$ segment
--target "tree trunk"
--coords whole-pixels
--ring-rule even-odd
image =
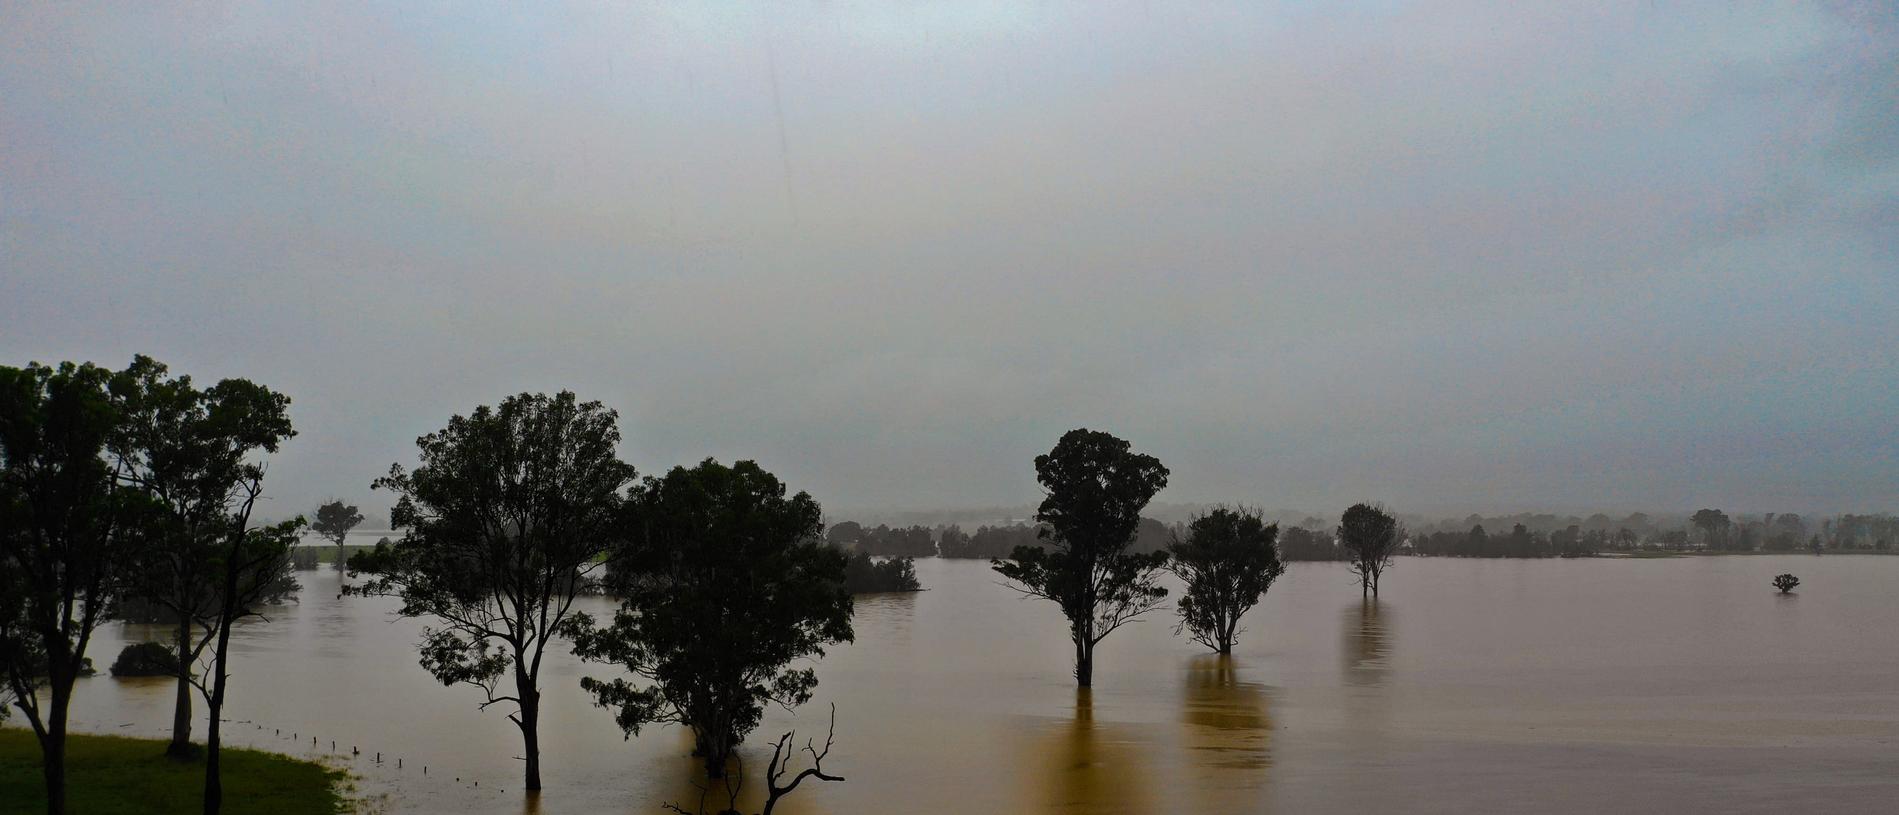
[[[67,798],[65,756],[65,733],[54,734],[49,732],[46,743],[43,747],[43,774],[47,795],[47,811],[49,815],[65,815]]]
[[[1089,688],[1092,684],[1092,643],[1084,636],[1076,639],[1076,660],[1075,675],[1080,688]]]
[[[213,665],[213,688],[208,704],[208,723],[206,753],[206,768],[204,794],[204,815],[216,815],[220,812],[222,800],[220,751],[221,741],[220,715],[224,701],[228,674],[226,670],[232,613],[226,610],[215,647]]]
[[[166,750],[168,756],[179,759],[188,759],[191,755],[190,738],[192,709],[189,676],[192,665],[190,660],[191,644],[191,624],[188,616],[181,614],[177,640],[177,656],[180,672],[177,681],[172,739]]]
[[[65,815],[67,799],[66,768],[67,718],[70,702],[73,676],[52,676],[50,684],[50,708],[41,742],[43,771],[46,788],[49,815]],[[48,673],[62,673],[56,666]]]
[[[532,792],[542,790],[538,736],[538,691],[532,679],[523,671],[517,670],[517,695],[520,700],[519,725],[523,735],[525,766],[525,790]]]

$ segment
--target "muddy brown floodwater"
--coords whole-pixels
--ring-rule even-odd
[[[742,755],[755,774],[776,735],[790,728],[821,740],[830,703],[837,704],[836,747],[825,766],[848,782],[804,785],[781,810],[795,813],[1558,812],[1893,811],[1899,793],[1899,556],[1739,556],[1656,560],[1398,560],[1379,603],[1364,602],[1346,570],[1336,564],[1295,564],[1252,615],[1235,655],[1222,660],[1172,633],[1172,608],[1110,636],[1101,647],[1093,692],[1073,688],[1064,624],[1051,604],[1019,598],[978,561],[918,561],[926,593],[859,597],[855,641],[821,660],[818,696],[794,715],[774,709]],[[393,617],[393,601],[338,597],[338,576],[326,570],[304,573],[301,600],[237,630],[227,729],[231,742],[299,755],[323,755],[359,774],[359,790],[383,811],[450,813],[656,813],[666,801],[696,803],[698,778],[678,728],[655,728],[624,741],[607,713],[590,706],[576,684],[583,674],[612,675],[612,668],[577,664],[563,650],[544,670],[544,793],[530,800],[520,790],[519,736],[498,711],[478,712],[473,689],[440,687],[416,665],[419,622]],[[171,715],[165,681],[83,679],[73,714],[77,730],[163,736]],[[94,661],[107,666],[124,642],[163,636],[141,626],[111,625],[93,644]],[[1782,571],[1802,577],[1797,594],[1778,597],[1768,581]]]

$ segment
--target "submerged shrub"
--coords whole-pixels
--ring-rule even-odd
[[[110,668],[111,675],[118,677],[133,677],[156,676],[176,677],[180,674],[179,663],[174,653],[164,645],[154,642],[143,642],[126,646],[120,653]]]

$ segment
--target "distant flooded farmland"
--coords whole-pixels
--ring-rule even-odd
[[[925,593],[858,597],[855,641],[820,661],[818,696],[794,715],[774,708],[743,753],[752,799],[773,737],[790,728],[822,742],[829,705],[836,703],[836,746],[825,766],[848,782],[804,785],[781,812],[1071,813],[1466,811],[1879,811],[1899,797],[1899,556],[1756,556],[1512,561],[1399,558],[1377,603],[1366,601],[1342,565],[1295,563],[1253,614],[1234,656],[1220,660],[1172,633],[1171,607],[1104,640],[1091,693],[1074,689],[1064,621],[1050,604],[1020,598],[979,561],[918,561]],[[520,791],[519,735],[498,711],[477,712],[475,691],[440,686],[415,664],[420,622],[395,618],[393,600],[339,597],[336,571],[301,571],[301,599],[237,629],[227,738],[240,745],[332,758],[361,775],[360,792],[387,812],[657,812],[666,801],[698,802],[690,740],[677,728],[654,728],[626,742],[606,712],[589,706],[577,679],[613,671],[558,655],[544,673],[544,794],[528,802]],[[73,714],[79,731],[166,735],[173,689],[167,681],[101,677],[82,680]],[[126,642],[164,637],[153,627],[112,624],[90,649],[103,668]],[[1778,597],[1768,581],[1782,571],[1802,577],[1797,593]],[[607,599],[588,600],[597,616],[611,610]]]

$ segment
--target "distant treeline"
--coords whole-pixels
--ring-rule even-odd
[[[1573,557],[1648,551],[1786,552],[1803,551],[1892,551],[1899,546],[1899,517],[1889,513],[1847,514],[1815,522],[1791,512],[1732,518],[1718,510],[1702,510],[1684,519],[1660,520],[1641,512],[1618,518],[1599,513],[1586,517],[1533,513],[1433,521],[1412,518],[1401,553],[1422,556],[1505,558]],[[1044,547],[1037,525],[1017,523],[978,526],[972,534],[956,524],[867,527],[848,520],[828,528],[826,541],[846,550],[884,558],[1008,559],[1017,546]],[[1332,561],[1345,559],[1324,521],[1312,516],[1295,525],[1281,524],[1278,540],[1282,561]],[[1131,552],[1153,552],[1164,548],[1185,526],[1143,517]]]
[[[986,559],[1008,559],[1018,545],[1041,548],[1045,545],[1038,535],[1039,526],[1028,524],[982,525],[972,534],[953,524],[932,528],[919,525],[895,528],[883,524],[869,529],[856,522],[846,521],[832,526],[826,533],[827,542],[840,548],[877,557],[896,558],[940,557],[947,558]],[[1142,518],[1131,551],[1143,553],[1158,551],[1166,547],[1180,526],[1172,527],[1150,518]]]
[[[932,528],[919,525],[897,528],[882,525],[869,529],[855,522],[846,521],[832,526],[826,534],[826,540],[834,546],[877,557],[894,558],[939,557],[953,559],[1008,559],[1018,545],[1041,548],[1046,544],[1039,536],[1040,526],[1022,523],[978,526],[973,533],[964,531],[960,525],[952,524]],[[1324,561],[1344,559],[1333,542],[1332,532],[1292,527],[1281,529],[1278,543],[1283,560]],[[1168,525],[1152,518],[1142,518],[1134,542],[1129,551],[1139,553],[1161,551],[1176,535],[1184,534],[1185,524]]]

